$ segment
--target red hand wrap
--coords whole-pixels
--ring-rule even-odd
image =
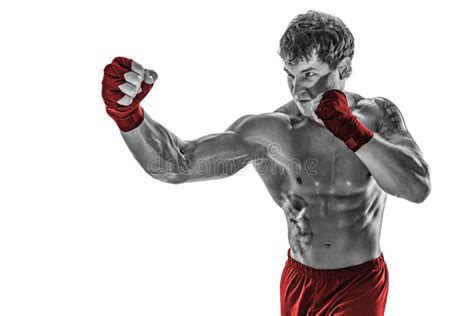
[[[373,137],[373,132],[361,123],[349,108],[345,94],[341,91],[337,90],[331,90],[324,93],[322,98],[315,112],[318,117],[323,121],[327,129],[344,142],[352,151],[356,151]]]
[[[128,72],[132,71],[132,59],[121,57],[116,57],[113,61],[104,68],[104,75],[102,83],[102,95],[108,115],[114,119],[121,131],[129,131],[137,127],[144,120],[144,113],[140,105],[141,100],[145,97],[152,88],[153,84],[148,84],[143,81],[141,85],[142,92],[136,95],[131,104],[127,106],[123,106],[117,103],[125,94],[119,89],[119,86],[126,82],[124,75]]]

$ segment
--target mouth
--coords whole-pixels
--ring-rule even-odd
[[[310,99],[294,99],[295,102],[300,103],[310,102],[312,100]]]

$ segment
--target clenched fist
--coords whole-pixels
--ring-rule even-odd
[[[370,129],[369,129],[353,114],[348,105],[347,99],[343,91],[334,89],[327,91],[323,94],[315,111],[315,113],[324,123],[327,129],[346,144],[348,148],[355,152],[363,145],[371,140],[374,134]]]
[[[140,103],[151,89],[158,76],[155,71],[144,69],[143,66],[129,58],[121,57],[116,57],[113,61],[104,68],[104,75],[102,83],[102,95],[108,115],[112,117],[122,131],[129,131],[137,127],[143,121],[144,115]]]

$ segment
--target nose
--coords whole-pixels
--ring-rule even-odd
[[[292,95],[298,99],[308,99],[309,97],[307,94],[307,93],[304,86],[303,86],[299,80],[295,80],[295,78],[292,83]]]

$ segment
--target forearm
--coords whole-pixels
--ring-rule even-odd
[[[194,140],[183,141],[157,122],[151,119],[141,108],[140,103],[150,90],[157,78],[156,72],[145,69],[141,65],[126,57],[117,57],[104,68],[104,75],[102,83],[102,95],[106,108],[106,112],[117,124],[127,145],[138,162],[148,174],[159,180],[170,183],[180,183],[223,178],[234,174],[245,167],[247,163],[265,156],[266,148],[255,140],[255,125],[252,121],[253,115],[245,115],[229,127],[225,132],[207,135]]]
[[[431,187],[429,176],[429,167],[420,155],[414,150],[392,144],[381,137],[376,133],[372,139],[358,150],[355,153],[367,167],[370,172],[380,187],[386,192],[395,196],[404,198],[410,201],[418,203],[422,202],[429,194]]]
[[[139,126],[132,130],[127,132],[121,132],[124,140],[135,158],[146,172],[155,178],[162,181],[170,183],[178,183],[182,182],[182,178],[183,170],[186,166],[186,160],[181,151],[181,147],[183,147],[184,142],[168,130],[145,113],[144,121]]]

